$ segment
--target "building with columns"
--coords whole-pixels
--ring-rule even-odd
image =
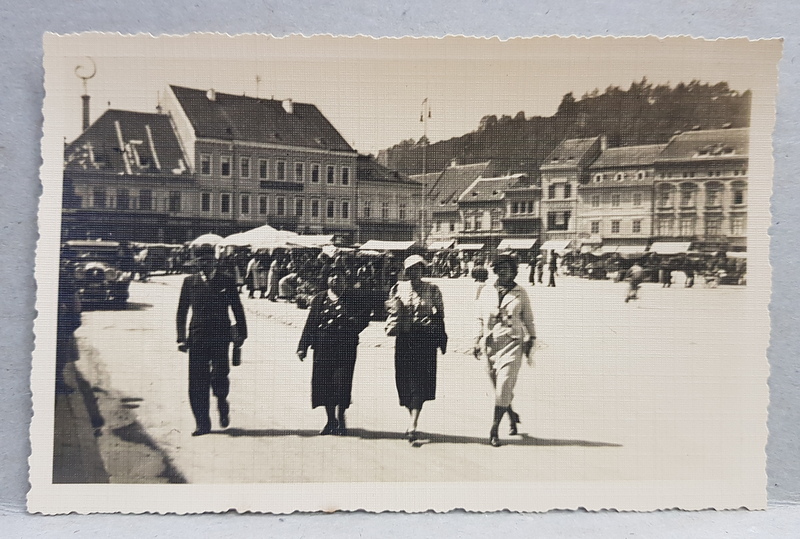
[[[708,251],[745,251],[747,242],[747,203],[749,147],[749,130],[745,128],[685,132],[674,136],[655,160],[653,234],[652,239],[658,241],[691,241],[693,250]]]

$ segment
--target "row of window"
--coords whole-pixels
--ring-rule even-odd
[[[614,181],[620,182],[626,179],[644,180],[646,178],[650,177],[650,171],[637,171],[635,172],[618,172],[613,174],[609,173],[594,173],[592,180],[596,183],[600,183],[605,180],[609,180],[613,177]]]
[[[510,214],[531,214],[535,213],[535,205],[534,201],[522,201],[520,202],[512,202],[510,205]]]
[[[610,202],[612,207],[621,207],[622,198],[620,194],[612,194],[610,198]],[[642,193],[633,193],[631,198],[632,206],[641,206],[643,198],[642,197]],[[601,205],[601,199],[600,195],[592,195],[589,200],[591,207],[595,208],[599,208]]]
[[[671,172],[661,173],[657,176],[661,179],[682,178],[689,178],[702,177],[703,173],[699,171],[683,171],[679,172]],[[710,177],[746,176],[748,170],[744,169],[728,170],[724,171],[720,170],[710,170],[705,171],[705,176]]]
[[[274,207],[270,212],[270,197],[264,195],[254,196],[245,193],[240,195],[239,204],[239,215],[246,216],[257,214],[262,216],[270,214],[280,217],[294,216],[299,218],[304,216],[306,209],[305,199],[301,198],[288,199],[284,196],[275,196]],[[325,217],[329,219],[350,219],[350,201],[344,200],[338,202],[329,198],[325,203]],[[233,214],[232,201],[232,193],[219,193],[219,214]],[[317,218],[321,216],[321,199],[310,199],[308,209],[310,217]],[[211,212],[213,206],[212,193],[201,193],[201,212]]]
[[[691,183],[681,184],[678,189],[674,185],[668,184],[661,184],[658,188],[658,203],[659,207],[671,207],[673,203],[674,194],[677,190],[679,194],[680,207],[695,207],[697,200],[697,195],[698,189],[697,185]],[[724,191],[724,185],[716,183],[712,183],[705,186],[705,205],[712,207],[721,206],[722,202],[722,195]],[[730,201],[733,206],[740,206],[745,204],[746,185],[741,182],[735,182],[731,187],[731,197]]]
[[[677,236],[694,236],[696,232],[697,219],[694,217],[684,217],[679,219],[665,218],[657,219],[655,225],[655,232],[657,236],[675,236],[677,230]],[[724,219],[720,217],[708,218],[705,219],[704,231],[706,236],[720,236],[724,234]],[[729,231],[732,236],[742,236],[746,234],[746,218],[742,216],[734,216],[729,221]]]
[[[590,230],[591,234],[604,234],[602,221],[590,221]],[[621,234],[621,220],[610,220],[610,234]],[[642,232],[642,220],[636,219],[631,222],[631,227],[630,232],[634,234],[638,234]]]
[[[361,217],[366,219],[377,218],[379,217],[384,220],[391,218],[390,203],[388,202],[381,202],[379,207],[380,213],[376,214],[373,210],[373,201],[369,200],[363,201]],[[407,203],[400,203],[398,206],[397,218],[400,220],[406,220],[409,218],[408,207]]]
[[[252,159],[248,157],[239,157],[239,178],[246,179],[253,177],[263,180],[292,181],[301,183],[307,180],[313,183],[319,183],[324,179],[325,183],[346,186],[350,184],[351,178],[351,168],[347,166],[338,166],[338,175],[336,165],[322,165],[318,163],[311,163],[309,167],[305,162],[296,161],[292,163],[285,160],[275,160],[271,168],[269,159],[257,159],[257,169],[252,171]],[[224,177],[232,177],[232,157],[228,155],[221,155],[219,159],[219,176]],[[200,154],[200,174],[206,176],[211,176],[213,168],[213,158],[211,154]],[[293,165],[292,169],[287,168]]]

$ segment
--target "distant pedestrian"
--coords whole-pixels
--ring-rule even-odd
[[[631,300],[638,300],[638,291],[643,280],[644,271],[641,265],[636,261],[633,266],[631,266],[625,274],[629,284],[628,292],[624,301],[627,303]]]
[[[195,248],[195,265],[197,272],[184,280],[179,299],[176,319],[179,350],[189,353],[189,393],[190,403],[196,422],[196,429],[191,436],[200,436],[211,432],[211,423],[209,415],[211,389],[217,398],[221,426],[226,429],[229,424],[229,404],[227,399],[230,385],[228,377],[230,368],[228,352],[231,341],[235,349],[241,347],[247,336],[246,320],[234,278],[218,270],[214,256],[214,247],[203,245]],[[229,309],[233,314],[236,326],[230,326]],[[187,319],[190,308],[192,312],[187,335]]]
[[[557,255],[555,251],[551,251],[549,263],[549,278],[548,287],[555,287],[556,285],[555,281],[555,277],[557,270]]]
[[[396,336],[395,355],[395,376],[400,405],[409,409],[410,424],[405,437],[412,443],[417,440],[417,429],[419,416],[424,403],[435,399],[437,375],[437,348],[446,353],[447,339],[444,323],[444,309],[441,291],[437,286],[421,280],[422,270],[427,264],[420,255],[411,255],[404,260],[405,280],[398,281],[392,288],[386,305],[388,314],[386,328],[387,335]]]
[[[494,415],[489,437],[490,444],[495,447],[501,446],[498,433],[499,425],[504,415],[508,412],[510,423],[510,434],[517,435],[517,425],[520,421],[520,417],[512,408],[515,387],[523,356],[527,356],[529,365],[532,365],[531,353],[536,334],[530,300],[524,289],[516,284],[517,268],[516,258],[509,255],[499,255],[494,264],[494,271],[498,277],[494,286],[484,288],[477,304],[476,314],[478,329],[474,345],[474,354],[477,359],[486,358],[488,373],[494,389]]]
[[[484,287],[489,275],[487,270],[484,266],[482,260],[477,260],[472,270],[471,275],[477,284],[475,298],[476,300],[480,295],[481,291]]]
[[[537,256],[536,269],[536,280],[539,284],[543,284],[544,262],[544,256],[540,254]]]

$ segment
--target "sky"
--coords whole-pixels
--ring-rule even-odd
[[[287,99],[316,105],[353,147],[362,153],[374,153],[409,138],[420,139],[425,127],[420,121],[423,100],[427,98],[432,112],[426,128],[431,142],[457,137],[476,129],[482,116],[525,113],[526,117],[554,115],[563,95],[572,91],[576,98],[589,91],[615,85],[625,88],[645,77],[653,84],[687,82],[696,79],[713,84],[724,80],[736,91],[755,90],[752,73],[759,45],[742,40],[705,41],[687,38],[534,38],[506,40],[456,37],[440,38],[352,38],[325,36],[276,38],[257,34],[231,38],[210,33],[185,37],[122,36],[93,33],[45,39],[45,81],[47,96],[57,114],[52,120],[60,136],[70,142],[80,134],[83,81],[75,74],[88,75],[96,65],[96,75],[87,81],[93,122],[109,107],[154,113],[160,94],[170,84],[266,98]]]

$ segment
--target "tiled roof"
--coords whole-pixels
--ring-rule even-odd
[[[589,167],[592,170],[609,168],[642,167],[652,166],[655,160],[667,146],[666,144],[653,144],[649,145],[627,146],[606,149],[601,154]]]
[[[671,139],[667,146],[655,162],[668,162],[693,160],[702,161],[707,161],[748,158],[749,152],[749,128],[744,128],[730,129],[706,130],[690,131],[676,135]]]
[[[65,170],[71,171],[87,170],[109,172],[116,174],[185,176],[189,175],[184,154],[170,121],[169,117],[163,114],[147,113],[109,109],[72,143],[65,150]]]
[[[566,168],[571,168],[580,166],[585,159],[587,153],[594,148],[599,148],[600,137],[576,139],[567,139],[561,142],[545,160],[541,167],[542,170]]]
[[[432,181],[430,177],[428,178],[429,182],[428,198],[433,206],[456,205],[459,197],[477,178],[481,177],[490,170],[491,161],[470,164],[449,166],[443,171]],[[411,179],[418,179],[415,175]]]
[[[397,171],[387,168],[376,161],[373,156],[362,155],[358,155],[356,176],[358,181],[370,181],[383,182],[404,183],[418,185],[420,183]]]
[[[523,174],[516,174],[508,176],[492,178],[480,178],[476,180],[463,192],[459,198],[459,202],[477,202],[498,201],[503,199],[505,195],[505,190],[514,185],[519,181]]]
[[[352,148],[321,112],[312,104],[291,102],[291,112],[286,111],[283,101],[228,94],[202,90],[171,85],[171,89],[192,125],[198,137],[228,140],[235,140],[328,150],[353,152]]]

